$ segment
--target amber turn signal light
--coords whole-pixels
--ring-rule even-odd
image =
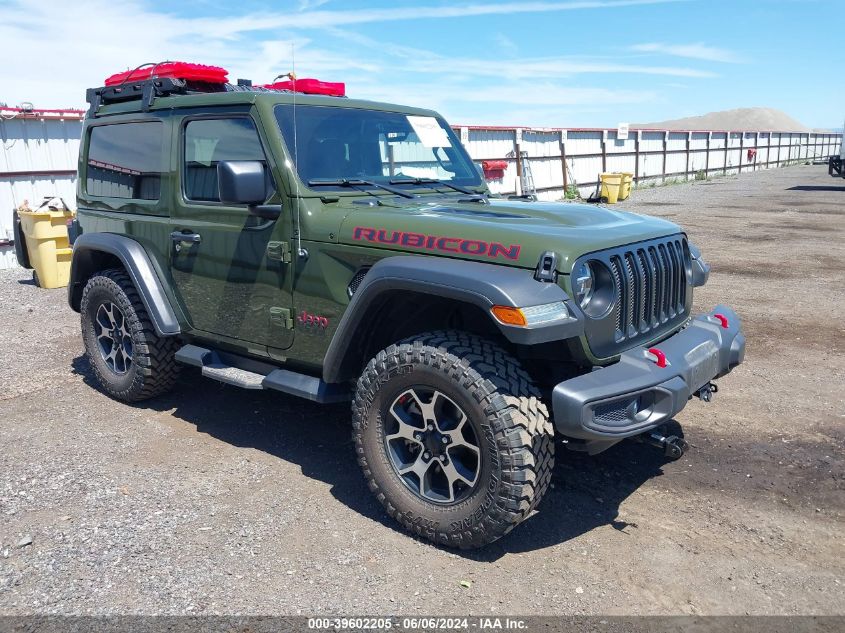
[[[493,314],[501,323],[509,325],[522,326],[527,325],[527,321],[521,309],[519,308],[507,306],[494,306],[490,309]]]

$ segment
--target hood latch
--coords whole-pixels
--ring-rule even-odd
[[[557,270],[558,258],[557,253],[550,251],[545,251],[540,257],[534,276],[535,280],[548,283],[557,283]]]

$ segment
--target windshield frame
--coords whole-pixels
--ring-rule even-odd
[[[487,187],[476,164],[472,159],[452,127],[438,113],[417,110],[364,107],[341,104],[322,104],[304,103],[295,107],[299,109],[329,108],[348,111],[361,112],[383,113],[404,116],[424,116],[436,119],[446,134],[451,145],[450,149],[465,163],[467,176],[438,182],[428,182],[436,178],[422,178],[422,182],[412,182],[416,178],[407,174],[383,175],[378,176],[370,174],[351,177],[351,179],[363,179],[406,190],[415,194],[432,193],[462,195],[449,185],[453,184],[470,190],[475,194],[487,194]],[[323,185],[311,186],[308,180],[320,180],[328,177],[302,174],[297,164],[292,137],[289,142],[287,130],[293,131],[292,123],[285,124],[283,118],[287,112],[292,111],[294,104],[290,102],[272,104],[272,111],[278,133],[290,160],[290,167],[293,177],[297,179],[301,187],[307,189],[311,195],[322,196],[329,190],[334,195],[356,196],[369,195],[391,196],[396,194],[374,188],[365,189],[352,189],[342,186]],[[393,184],[390,180],[406,178],[408,182]],[[301,151],[302,137],[296,140]],[[298,134],[303,132],[297,128]]]

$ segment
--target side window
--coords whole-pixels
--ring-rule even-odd
[[[86,171],[86,190],[89,195],[127,199],[158,200],[160,196],[161,174],[164,169],[162,148],[163,138],[163,124],[159,121],[150,121],[104,125],[91,128]]]
[[[183,184],[185,196],[188,200],[218,202],[217,164],[221,161],[237,160],[242,161],[261,161],[266,166],[266,159],[254,124],[250,118],[239,117],[227,119],[206,119],[189,121],[185,127],[184,140],[184,151]]]

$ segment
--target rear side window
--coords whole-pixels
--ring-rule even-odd
[[[86,190],[89,195],[117,198],[145,200],[159,200],[162,174],[164,170],[162,145],[163,141],[163,123],[158,121],[104,125],[91,128],[87,167]]]
[[[185,127],[184,142],[184,166],[183,177],[185,197],[189,200],[219,202],[217,175],[217,164],[222,161],[261,161],[266,166],[265,155],[256,129],[251,119],[243,117],[236,118],[202,119],[189,121]]]

